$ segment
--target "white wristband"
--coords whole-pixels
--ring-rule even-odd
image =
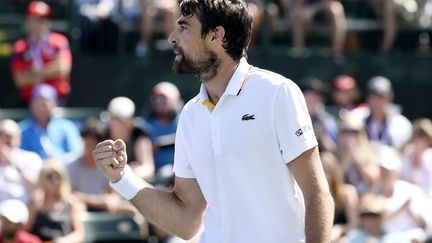
[[[145,184],[143,180],[132,172],[131,168],[127,165],[125,167],[125,171],[123,175],[120,180],[114,183],[110,182],[110,186],[123,197],[128,200],[130,200],[136,196],[140,190],[144,188]]]

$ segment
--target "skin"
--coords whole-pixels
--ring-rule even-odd
[[[178,72],[193,69],[193,66],[184,66],[193,62],[198,66],[207,67],[195,73],[205,86],[209,96],[210,101],[216,104],[224,92],[230,79],[239,64],[227,54],[222,46],[225,34],[224,28],[219,26],[209,32],[205,37],[201,38],[201,24],[195,16],[181,16],[177,21],[178,27],[170,34],[169,41],[173,44],[175,54],[174,69]],[[207,204],[199,185],[195,179],[188,179],[176,177],[174,188],[170,191],[165,191],[155,188],[147,183],[144,187],[131,201],[147,219],[155,223],[163,229],[184,239],[190,239],[199,231],[205,212]],[[315,147],[305,152],[289,163],[289,168],[303,192],[306,208],[306,236],[307,242],[330,242],[330,238],[334,211],[333,202],[324,173],[318,153],[318,149]],[[108,140],[98,144],[93,153],[94,159],[109,180],[113,182],[119,181],[124,173],[126,157],[125,143],[121,140]],[[212,54],[218,59],[211,65],[206,65],[211,62]]]

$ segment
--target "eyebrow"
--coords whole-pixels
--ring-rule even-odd
[[[190,26],[190,24],[185,20],[178,20],[177,23],[179,25],[185,25]]]

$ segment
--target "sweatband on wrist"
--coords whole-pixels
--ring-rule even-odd
[[[128,200],[130,200],[136,196],[140,190],[144,188],[145,186],[143,179],[142,179],[133,173],[130,167],[126,165],[124,173],[120,180],[114,183],[110,181],[109,183],[111,187],[123,197]]]

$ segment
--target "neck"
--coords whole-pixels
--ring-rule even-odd
[[[386,116],[385,112],[380,111],[376,111],[371,113],[371,118],[376,122],[383,123],[385,122],[385,118]]]
[[[92,168],[95,167],[95,164],[91,153],[85,153],[82,158],[84,167],[88,168]]]
[[[224,92],[227,86],[239,63],[235,61],[230,58],[226,58],[225,60],[221,60],[218,68],[215,75],[209,79],[206,80],[201,74],[200,77],[206,88],[210,101],[215,105],[219,100]]]
[[[45,36],[48,31],[43,31],[41,32],[35,33],[31,33],[29,36],[30,39],[35,42],[39,42],[43,37],[44,36]]]

